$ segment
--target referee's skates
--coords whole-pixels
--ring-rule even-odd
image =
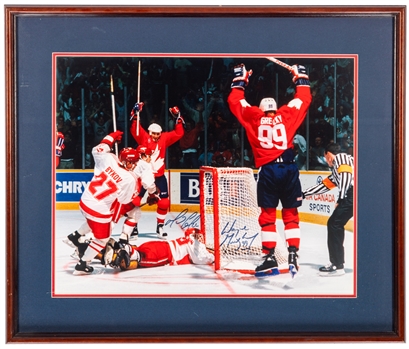
[[[274,254],[274,248],[270,250],[270,251],[265,257],[264,262],[260,265],[256,267],[255,272],[255,276],[257,277],[270,276],[279,275],[280,273],[278,269],[278,264]]]
[[[321,276],[326,277],[341,276],[345,275],[344,266],[342,265],[336,265],[331,263],[323,267],[319,268],[320,273],[318,274]]]

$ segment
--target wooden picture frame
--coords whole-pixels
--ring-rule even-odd
[[[194,7],[172,6],[159,7],[139,6],[21,6],[5,5],[6,41],[6,221],[7,275],[7,328],[6,339],[8,343],[49,343],[82,342],[90,343],[139,342],[342,342],[401,342],[405,341],[404,187],[405,74],[406,6],[299,6],[295,7],[273,6],[200,6]],[[279,23],[282,31],[258,36],[262,52],[273,50],[267,41],[278,36],[294,46],[277,46],[277,53],[331,53],[339,54],[346,52],[360,55],[360,132],[362,171],[360,201],[358,205],[359,242],[362,254],[358,257],[362,271],[359,275],[358,298],[331,303],[329,299],[312,300],[300,299],[281,300],[288,312],[282,315],[281,326],[269,320],[280,300],[252,299],[241,300],[205,299],[148,299],[129,304],[130,308],[153,324],[149,330],[135,323],[132,329],[115,325],[119,307],[124,314],[124,299],[111,300],[97,299],[87,302],[82,299],[51,299],[49,292],[49,234],[51,203],[49,186],[51,169],[52,139],[39,139],[42,130],[50,127],[47,123],[51,109],[51,64],[46,68],[53,51],[62,51],[56,42],[79,44],[78,51],[84,50],[84,42],[90,51],[149,50],[143,42],[129,40],[130,32],[124,32],[126,42],[113,44],[112,34],[104,32],[101,42],[92,41],[88,32],[84,31],[84,37],[70,36],[73,24],[92,22],[87,31],[112,29],[120,18],[144,22],[151,21],[162,32],[156,36],[154,30],[143,31],[144,40],[156,41],[167,50],[171,49],[163,39],[170,33],[163,29],[180,26],[187,50],[195,48],[201,53],[222,51],[223,40],[240,43],[231,53],[256,53],[245,32],[260,34],[256,24]],[[374,46],[389,59],[386,63],[391,84],[384,87],[382,63],[362,50],[371,51]],[[366,313],[367,322],[356,323],[337,317],[336,312],[349,307],[358,313],[357,320]],[[215,309],[205,313],[197,322],[183,316],[182,307],[192,310]],[[81,326],[82,319],[73,329],[67,325],[79,320],[73,309],[87,310],[92,320]],[[112,307],[112,327],[100,326],[101,310]],[[201,27],[212,25],[221,35],[212,39],[199,37],[204,34]],[[327,29],[340,30],[351,42],[331,42],[332,34]],[[60,30],[45,38],[37,35],[44,32],[44,21]],[[381,115],[366,116],[365,109],[373,110],[376,105]],[[379,137],[384,130],[386,135],[383,145],[371,142]],[[326,40],[320,52],[314,34]],[[311,313],[302,317],[302,323],[298,323],[300,309],[308,309]],[[383,221],[379,206],[373,206],[374,202],[385,202]],[[161,316],[162,311],[173,322],[171,327]],[[323,330],[323,325],[332,320],[332,330]],[[388,30],[389,37],[379,31],[384,25]],[[254,318],[265,319],[263,324],[254,323]],[[388,314],[378,322],[380,311]],[[26,75],[27,66],[32,60],[33,64]],[[88,309],[90,302],[98,311]],[[104,29],[93,25],[103,22]],[[175,45],[183,55],[181,45]],[[373,26],[373,31],[362,29]],[[372,89],[373,99],[367,92]],[[387,97],[379,104],[382,95]]]

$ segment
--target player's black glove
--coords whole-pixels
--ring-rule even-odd
[[[301,65],[294,65],[291,67],[291,71],[290,71],[293,77],[293,79],[292,79],[296,86],[297,85],[303,85],[310,86],[309,77],[307,73],[307,71],[305,67]]]
[[[249,82],[249,77],[253,74],[252,70],[247,71],[245,66],[244,64],[240,64],[240,65],[234,67],[233,74],[234,72],[234,77],[232,81],[231,88],[239,88],[244,90],[246,86],[247,86]]]

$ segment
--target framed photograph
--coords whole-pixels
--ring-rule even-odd
[[[270,6],[164,6],[79,6],[34,7],[5,5],[6,21],[7,343],[44,342],[243,342],[404,341],[404,143],[406,6],[360,6],[292,7]],[[275,192],[266,180],[270,173],[287,179]],[[283,192],[283,185],[299,186],[299,192]],[[288,185],[290,167],[295,179]]]

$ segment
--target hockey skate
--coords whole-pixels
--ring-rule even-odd
[[[85,242],[80,242],[79,241],[78,246],[75,247],[75,251],[70,255],[73,259],[77,259],[77,260],[81,259],[85,252],[90,242],[89,240],[85,240]]]
[[[288,248],[289,253],[288,260],[289,271],[292,277],[294,278],[294,277],[298,271],[298,267],[297,262],[298,255],[296,253],[296,248],[291,246],[291,247]]]
[[[134,227],[132,232],[129,238],[129,241],[132,241],[137,240],[139,232],[138,231],[138,227],[136,224],[135,227]]]
[[[167,234],[164,230],[163,228],[163,224],[159,224],[157,225],[157,229],[156,231],[159,237],[165,238],[166,240]]]
[[[63,240],[64,243],[73,248],[75,248],[78,246],[79,242],[79,240],[81,236],[76,230],[75,232],[70,234],[64,239]]]
[[[74,233],[70,234],[64,239],[63,240],[64,243],[71,247],[75,249],[75,250],[70,256],[75,259],[81,259],[84,253],[90,242],[86,239],[85,242],[80,242],[80,240],[82,236],[76,231]]]
[[[75,267],[75,269],[73,273],[73,275],[87,275],[92,273],[93,271],[93,267],[89,266],[85,261],[80,260]]]
[[[325,277],[339,276],[343,276],[345,273],[343,266],[344,265],[341,265],[337,266],[331,263],[319,269],[320,272],[319,275]]]
[[[271,250],[265,257],[265,258],[264,262],[260,265],[256,267],[255,272],[255,276],[258,277],[270,276],[279,275],[280,273],[278,269],[278,264],[276,259],[274,255],[274,250]]]
[[[79,243],[76,249],[76,253],[77,252],[80,259],[82,258],[84,254],[86,249],[87,249],[89,244],[90,244],[90,241],[86,240],[85,242],[81,243]]]

